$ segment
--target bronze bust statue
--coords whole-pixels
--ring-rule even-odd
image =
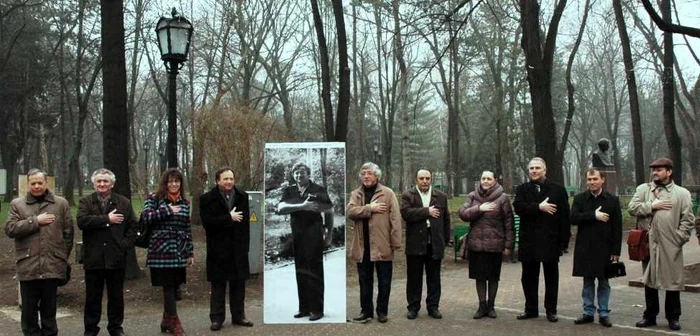
[[[597,142],[599,149],[592,154],[592,166],[601,169],[605,169],[613,166],[612,161],[609,156],[608,151],[610,147],[610,142],[607,138],[602,138]]]

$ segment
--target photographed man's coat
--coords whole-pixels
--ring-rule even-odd
[[[514,210],[520,217],[519,246],[518,259],[522,262],[558,262],[562,252],[568,248],[570,236],[569,209],[568,196],[564,187],[544,179],[542,183],[525,182],[517,187],[515,199],[513,203]],[[548,198],[548,203],[556,204],[557,210],[553,215],[540,210],[539,204]]]
[[[605,191],[596,197],[589,190],[575,195],[570,216],[572,224],[578,226],[576,237],[574,256],[573,276],[605,278],[605,266],[609,264],[612,255],[619,256],[621,251],[622,231],[622,216],[619,198]],[[600,207],[600,211],[609,215],[609,219],[606,223],[596,219],[595,212]]]
[[[130,200],[113,192],[107,201],[105,208],[96,192],[81,199],[79,204],[77,216],[78,227],[83,231],[83,268],[88,270],[97,269],[124,269],[126,265],[126,251],[133,244],[138,228],[138,221],[134,213]],[[109,224],[109,213],[113,210],[124,216],[124,221],[119,224]]]
[[[65,279],[68,265],[68,259],[72,250],[74,232],[69,203],[62,197],[54,195],[51,191],[47,191],[43,201],[39,201],[29,193],[24,197],[14,199],[10,205],[10,210],[5,227],[5,232],[7,236],[14,239],[17,280],[24,281],[50,279]],[[53,214],[56,218],[53,223],[46,225],[39,225],[37,216],[44,213]]]
[[[211,282],[217,282],[240,279],[247,279],[250,273],[248,255],[250,244],[250,215],[248,194],[234,186],[232,193],[234,200],[233,206],[237,212],[242,212],[242,220],[238,222],[232,221],[229,207],[219,187],[216,186],[200,197],[200,214],[203,226],[206,232],[207,250],[207,280]]]
[[[650,260],[645,270],[643,280],[646,286],[664,290],[684,290],[684,267],[682,246],[689,241],[694,220],[691,196],[688,190],[671,182],[665,186],[658,186],[652,183],[646,183],[637,187],[635,194],[631,200],[628,207],[629,213],[640,221],[648,224],[649,234]],[[663,200],[670,200],[672,204],[671,210],[652,210],[652,202],[657,198]]]

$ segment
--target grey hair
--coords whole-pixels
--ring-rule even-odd
[[[105,168],[99,168],[93,172],[91,176],[91,180],[94,185],[96,178],[97,175],[106,174],[108,175],[110,179],[113,184],[116,182],[116,177],[114,173],[110,170]]]
[[[546,169],[546,162],[540,157],[533,157],[528,164],[528,168],[529,166],[529,165],[532,161],[536,161],[541,162],[544,169]]]
[[[362,178],[361,173],[362,170],[371,169],[376,177],[378,178],[376,179],[381,179],[382,172],[378,165],[372,162],[366,162],[361,166],[359,175],[360,179]]]
[[[41,174],[44,178],[45,181],[48,181],[48,174],[44,171],[40,169],[36,168],[31,168],[27,173],[27,181],[29,181],[29,178],[34,175]]]

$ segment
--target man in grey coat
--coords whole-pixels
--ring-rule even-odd
[[[673,163],[670,159],[660,158],[650,164],[653,182],[643,184],[637,187],[635,194],[628,205],[629,213],[649,228],[649,241],[650,257],[648,262],[644,263],[644,276],[646,309],[642,319],[636,323],[637,327],[647,327],[656,325],[656,318],[659,312],[658,289],[666,290],[665,314],[670,330],[681,330],[679,319],[681,314],[680,291],[684,289],[684,281],[683,276],[684,268],[682,246],[689,240],[694,220],[691,197],[688,190],[675,184],[672,179]]]
[[[27,174],[28,191],[26,196],[14,199],[11,203],[11,207],[5,227],[6,236],[15,239],[15,257],[17,277],[20,282],[20,291],[22,302],[21,326],[24,335],[39,335],[46,336],[59,334],[56,319],[56,300],[59,281],[67,278],[68,258],[72,249],[74,232],[69,203],[63,198],[55,195],[48,188],[48,174],[38,169],[31,169]],[[38,320],[38,313],[41,313],[41,327]]]

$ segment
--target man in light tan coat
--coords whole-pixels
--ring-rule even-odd
[[[636,323],[636,327],[647,327],[656,325],[656,317],[660,311],[658,293],[659,289],[666,291],[665,315],[671,330],[681,330],[679,319],[681,314],[680,291],[684,289],[684,281],[683,277],[684,267],[682,246],[689,241],[694,220],[692,212],[691,196],[688,190],[675,184],[671,179],[673,167],[673,162],[666,158],[660,158],[651,163],[653,182],[643,184],[637,187],[636,192],[629,204],[629,213],[635,217],[646,226],[648,223],[650,258],[644,270],[645,297],[646,307],[642,320]]]
[[[59,281],[67,278],[68,260],[72,247],[74,231],[69,204],[64,198],[54,195],[48,188],[47,173],[37,169],[32,169],[27,174],[28,193],[13,200],[5,227],[6,236],[15,239],[15,257],[17,277],[20,282],[20,291],[22,302],[21,326],[24,335],[58,335],[56,319],[56,300]],[[41,327],[38,317],[41,313]]]
[[[354,223],[353,237],[351,245],[351,257],[357,264],[360,287],[361,313],[352,320],[355,322],[364,323],[372,319],[374,314],[373,303],[373,272],[376,267],[378,286],[378,293],[376,309],[378,322],[384,323],[388,321],[388,303],[390,294],[394,251],[400,250],[402,246],[401,216],[400,208],[393,190],[377,182],[381,177],[381,170],[377,165],[371,162],[367,162],[361,167],[360,174],[362,185],[351,193],[350,201],[347,207],[347,217]]]

